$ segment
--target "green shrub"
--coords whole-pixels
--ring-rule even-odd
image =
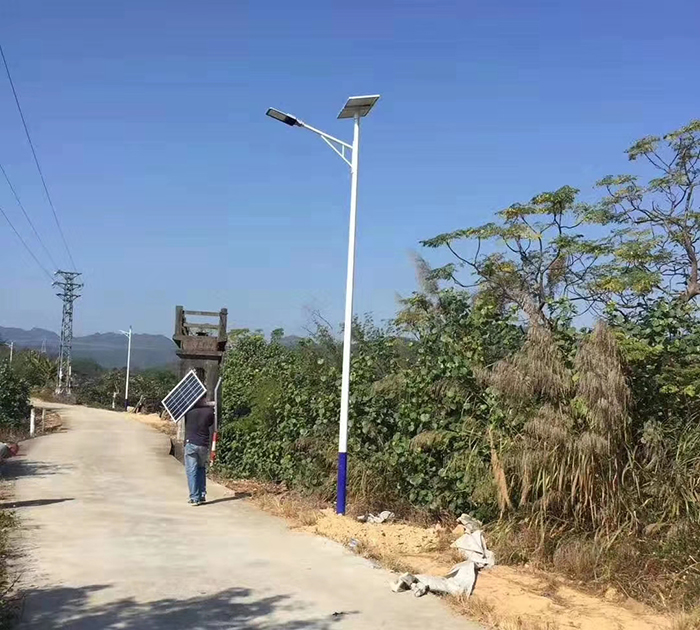
[[[8,362],[0,362],[0,424],[5,425],[17,425],[29,417],[30,409],[30,388],[28,383],[16,375]]]
[[[355,322],[351,377],[351,394],[349,416],[349,487],[353,501],[372,508],[390,504],[394,510],[426,509],[433,512],[471,510],[483,516],[493,515],[495,503],[489,468],[489,452],[479,438],[485,418],[484,390],[477,385],[472,366],[488,363],[519,344],[521,333],[489,303],[473,306],[468,296],[449,291],[442,293],[434,304],[421,304],[417,295],[410,307],[420,322],[410,326],[419,339],[405,337],[407,329],[377,328],[371,321]],[[231,476],[270,480],[330,498],[334,497],[339,409],[341,345],[322,327],[313,338],[289,349],[258,334],[237,335],[225,357],[221,440],[218,464]]]

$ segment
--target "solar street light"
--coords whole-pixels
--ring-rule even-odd
[[[353,307],[357,201],[360,133],[360,119],[367,115],[379,99],[379,95],[350,97],[338,115],[339,119],[353,118],[354,122],[353,143],[349,144],[313,127],[293,116],[272,108],[267,110],[267,115],[290,126],[297,126],[307,129],[320,136],[346,163],[350,167],[351,177],[349,232],[344,326],[340,415],[339,430],[337,496],[336,512],[343,515],[346,510],[348,419]],[[350,152],[350,159],[345,155]]]
[[[266,113],[266,115],[272,118],[290,126],[301,126],[299,120],[295,117],[280,111],[273,108],[269,108]]]
[[[132,333],[132,328],[130,325],[128,332],[126,331],[120,330],[120,333],[124,335],[128,338],[127,363],[126,368],[125,396],[124,406],[125,404],[125,410],[129,411],[128,410],[129,400],[129,387],[130,365],[131,355]]]
[[[353,118],[356,116],[365,117],[371,110],[379,99],[380,95],[371,95],[367,96],[360,96],[350,97],[343,108],[338,115],[338,119]]]

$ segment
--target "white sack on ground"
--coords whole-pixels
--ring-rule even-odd
[[[479,530],[483,527],[483,523],[467,514],[463,513],[456,521],[463,526],[464,526],[466,533],[472,533]]]
[[[439,577],[421,574],[417,575],[407,574],[402,575],[392,586],[393,592],[399,592],[411,589],[416,597],[420,597],[429,592],[456,595],[466,594],[471,596],[476,580],[476,568],[474,562],[468,561],[455,565],[445,577]]]
[[[487,548],[482,531],[473,531],[475,532],[465,534],[452,544],[451,547],[456,548],[465,560],[474,562],[478,569],[495,566],[495,557],[492,551]]]
[[[377,515],[369,514],[358,517],[358,521],[374,524],[380,524],[386,522],[390,522],[394,520],[395,516],[394,512],[388,511],[383,511]]]
[[[476,531],[469,534],[465,534],[452,544],[452,547],[457,548],[465,561],[454,566],[446,576],[440,577],[425,575],[415,575],[407,573],[401,576],[391,587],[394,592],[412,590],[415,596],[419,597],[424,595],[428,592],[470,596],[475,586],[477,572],[481,569],[495,566],[495,557],[492,551],[488,550],[481,531]]]

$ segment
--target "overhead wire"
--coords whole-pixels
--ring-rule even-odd
[[[37,264],[42,270],[49,280],[49,281],[53,283],[53,278],[49,272],[45,267],[39,260],[14,225],[2,207],[0,207],[0,212],[3,216],[21,243],[27,251]]]
[[[26,121],[19,99],[4,52],[1,44],[0,46],[0,53],[20,116],[23,126],[34,160],[35,164],[41,180],[45,194],[53,215],[56,225],[73,268],[75,270],[76,266],[62,228],[42,170],[37,155]]]
[[[38,232],[22,203],[17,192],[7,174],[3,166],[0,163],[0,170],[14,196],[17,203],[41,246],[51,262],[54,269],[58,269],[58,266],[55,261]]]

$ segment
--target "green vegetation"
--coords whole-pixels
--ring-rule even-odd
[[[16,426],[29,417],[30,408],[29,401],[30,388],[28,383],[18,376],[12,369],[9,362],[3,361],[0,364],[0,426],[5,427],[11,427]]]
[[[26,419],[29,413],[29,392],[48,400],[53,400],[58,368],[56,359],[35,350],[23,350],[15,349],[13,363],[9,365],[9,353],[5,352],[0,363],[0,422],[7,423],[10,417]],[[73,393],[69,400],[65,398],[61,400],[98,407],[111,408],[114,392],[117,392],[115,403],[118,409],[124,409],[125,369],[106,370],[92,359],[74,359],[73,364]],[[160,409],[160,401],[178,382],[175,372],[167,368],[132,371],[130,378],[130,404],[141,402],[141,411],[156,412]],[[26,401],[25,405],[20,404],[20,400]]]
[[[74,389],[77,403],[97,407],[111,408],[114,395],[116,391],[115,405],[117,409],[123,409],[124,401],[126,370],[122,369],[105,371],[101,370],[94,376],[84,378],[80,384]],[[131,406],[141,402],[140,410],[149,413],[160,411],[161,401],[179,380],[173,371],[166,369],[149,369],[130,374],[130,388],[129,399]]]
[[[623,592],[659,605],[690,606],[700,598],[700,526],[700,320],[698,316],[700,216],[694,194],[700,180],[700,121],[660,138],[647,137],[627,151],[630,161],[643,160],[656,173],[644,182],[634,176],[606,177],[600,183],[605,196],[594,204],[580,203],[577,189],[566,186],[504,209],[491,223],[436,236],[422,245],[449,250],[455,261],[436,270],[416,256],[421,289],[405,300],[395,321],[383,328],[359,320],[354,324],[350,412],[350,492],[356,510],[389,508],[407,515],[420,511],[437,516],[467,511],[487,521],[501,560],[541,562],[593,585],[613,582]],[[314,336],[289,348],[279,343],[281,330],[268,341],[258,333],[233,333],[224,369],[224,408],[218,464],[230,476],[276,481],[330,500],[334,497],[341,345],[326,327],[320,326]]]
[[[8,559],[10,554],[9,545],[9,539],[12,528],[16,525],[16,521],[11,512],[3,509],[0,514],[0,630],[12,628],[17,620],[20,603],[15,593],[12,592],[14,584],[12,575],[8,567]]]

